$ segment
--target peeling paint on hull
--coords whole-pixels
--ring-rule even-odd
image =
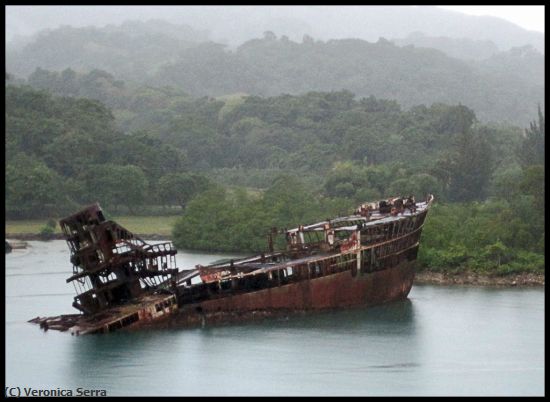
[[[208,324],[247,321],[254,319],[281,315],[297,312],[320,310],[327,310],[357,306],[372,306],[406,298],[410,291],[414,280],[415,272],[413,263],[405,261],[398,266],[382,271],[365,274],[358,273],[354,278],[350,271],[341,272],[323,277],[243,294],[186,305],[180,309],[177,314],[169,318],[167,324],[178,326],[198,326]]]

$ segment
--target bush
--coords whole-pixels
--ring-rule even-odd
[[[525,272],[544,273],[544,252],[540,252],[540,243],[544,237],[544,233],[540,234],[537,228],[539,224],[527,213],[523,213],[523,206],[518,203],[511,205],[504,201],[479,203],[436,205],[430,210],[423,230],[418,257],[419,268],[431,271],[446,272],[466,269],[472,271],[485,274],[493,273],[504,275]]]
[[[53,227],[48,223],[41,228],[39,234],[41,239],[44,240],[49,240],[53,238],[54,236],[55,231],[55,227]]]

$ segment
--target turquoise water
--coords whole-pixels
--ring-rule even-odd
[[[108,395],[544,395],[544,289],[496,289],[469,287],[414,286],[407,300],[377,307],[295,316],[256,323],[197,329],[175,329],[76,337],[54,331],[42,332],[37,326],[25,322],[32,317],[74,312],[71,306],[74,290],[65,280],[70,274],[69,254],[64,241],[32,242],[27,250],[6,255],[6,386],[42,389],[105,389]],[[179,268],[189,268],[225,257],[221,255],[180,253],[177,258]]]

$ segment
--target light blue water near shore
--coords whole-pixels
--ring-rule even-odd
[[[496,289],[473,287],[414,286],[407,300],[377,307],[295,316],[255,323],[197,329],[160,330],[77,337],[55,331],[42,332],[38,326],[25,322],[32,317],[76,312],[71,307],[74,289],[64,281],[70,274],[69,252],[64,241],[31,242],[29,249],[6,254],[6,385],[47,389],[105,389],[108,395],[544,395],[544,289]],[[177,260],[179,268],[190,268],[199,263],[205,264],[224,256],[178,252]]]

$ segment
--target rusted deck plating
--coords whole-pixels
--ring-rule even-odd
[[[168,318],[190,325],[212,321],[223,321],[255,314],[268,315],[277,311],[322,309],[360,304],[376,304],[407,296],[415,276],[410,264],[416,257],[422,225],[434,197],[430,195],[425,202],[415,204],[414,199],[397,198],[362,205],[351,215],[288,230],[272,230],[268,237],[268,251],[256,256],[178,272],[175,261],[176,251],[170,243],[150,245],[115,223],[104,219],[101,208],[96,204],[60,221],[71,252],[73,275],[66,280],[75,284],[77,295],[73,304],[83,314],[31,319],[44,329],[69,330],[74,334],[109,332],[125,327],[135,327]],[[285,235],[286,247],[283,251],[274,251],[277,235]]]

